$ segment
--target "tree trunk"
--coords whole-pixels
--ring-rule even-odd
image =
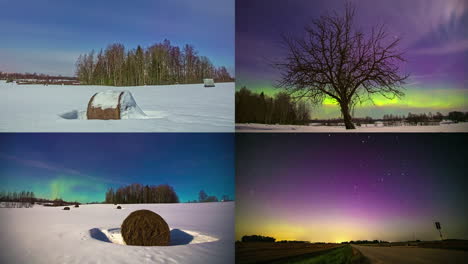
[[[355,129],[355,127],[353,123],[352,122],[352,118],[350,112],[349,105],[346,101],[345,103],[340,103],[341,111],[343,116],[346,129]]]

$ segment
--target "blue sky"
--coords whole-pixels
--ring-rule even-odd
[[[54,134],[32,133],[21,133],[17,134],[0,134],[0,174],[1,190],[8,191],[33,190],[38,197],[53,198],[61,197],[65,200],[82,202],[103,201],[105,192],[110,187],[117,187],[133,183],[148,185],[168,184],[174,187],[182,202],[197,199],[199,191],[203,190],[210,195],[215,195],[219,198],[225,194],[234,197],[234,136],[230,134],[193,134],[189,133],[135,134],[120,134],[116,133],[96,134],[83,133],[79,134],[62,133]]]
[[[34,72],[51,74],[74,75],[74,65],[78,56],[93,49],[98,50],[116,42],[124,44],[126,48],[134,48],[138,45],[145,47],[167,39],[176,45],[192,44],[203,55],[209,57],[216,66],[226,66],[230,72],[234,74],[234,0],[167,0],[153,1],[149,0],[135,1],[110,0],[98,1],[83,0],[79,1],[39,0],[31,1],[15,0],[0,0],[1,9],[0,24],[0,71],[13,72]]]

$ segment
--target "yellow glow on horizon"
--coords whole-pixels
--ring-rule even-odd
[[[338,215],[331,215],[327,217],[310,217],[303,215],[304,218],[308,220],[286,216],[282,218],[274,217],[274,219],[270,218],[269,213],[251,214],[242,217],[242,212],[236,216],[236,240],[240,240],[244,235],[258,235],[274,237],[277,241],[286,240],[295,240],[315,242],[338,243],[346,241],[363,239],[368,237],[372,237],[372,233],[379,229],[373,224],[362,218],[354,218],[346,217],[346,220]]]
[[[351,240],[347,239],[340,239],[342,238],[338,239],[334,242],[337,243],[338,243],[338,244],[343,242],[347,242]]]

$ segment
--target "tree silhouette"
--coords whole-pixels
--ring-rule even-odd
[[[105,203],[118,203],[122,204],[135,203],[179,203],[179,198],[172,186],[166,184],[149,186],[148,185],[144,186],[140,184],[130,184],[132,185],[123,186],[115,190],[113,188],[109,188],[105,195]]]
[[[208,196],[204,190],[201,190],[199,193],[199,202],[204,202],[207,198]]]
[[[305,98],[316,104],[322,103],[325,98],[332,98],[338,103],[347,129],[354,129],[351,112],[355,105],[368,100],[372,101],[372,96],[378,94],[388,99],[403,97],[402,86],[409,75],[399,75],[399,64],[405,61],[401,53],[396,49],[400,41],[400,38],[389,38],[384,25],[373,27],[370,34],[366,35],[360,30],[354,30],[353,23],[355,8],[347,2],[344,17],[338,14],[326,15],[312,21],[311,25],[305,26],[305,36],[299,38],[283,36],[284,43],[287,50],[287,55],[284,61],[273,63],[273,66],[279,69],[282,75],[277,85],[285,89],[296,98]]]

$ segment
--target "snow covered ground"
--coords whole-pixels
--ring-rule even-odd
[[[234,132],[234,83],[217,83],[215,87],[205,88],[203,84],[128,87],[93,86],[43,85],[20,85],[0,81],[0,97],[3,101],[0,105],[0,132]],[[109,90],[122,91],[127,90],[131,92],[137,104],[148,117],[143,119],[111,120],[84,120],[89,100],[95,93]]]
[[[385,132],[404,133],[408,132],[421,133],[432,132],[436,133],[441,132],[468,132],[468,122],[463,123],[446,124],[431,126],[406,126],[382,127],[378,126],[358,127],[353,130],[346,130],[344,126],[312,126],[290,125],[278,125],[256,124],[236,124],[236,132],[295,132],[313,132],[322,133],[353,132],[370,133],[381,132]]]
[[[156,204],[147,204],[121,205],[123,209],[119,210],[113,205],[96,204],[92,205],[81,205],[78,209],[70,205],[71,211],[64,211],[62,207],[45,207],[37,205],[32,208],[0,208],[0,263],[205,263],[234,263],[234,201],[224,203]],[[159,214],[166,220],[171,230],[171,246],[159,247],[127,246],[123,244],[120,233],[120,225],[131,212],[139,209],[149,209]]]

